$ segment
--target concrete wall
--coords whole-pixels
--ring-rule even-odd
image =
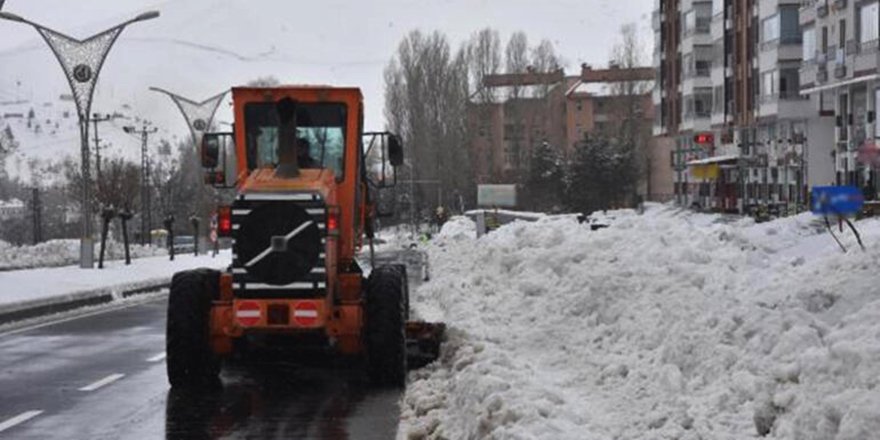
[[[806,142],[807,154],[805,159],[807,163],[807,183],[808,187],[831,185],[835,184],[835,165],[831,153],[834,149],[835,143],[835,117],[818,117],[809,121],[806,127]]]
[[[643,196],[645,200],[663,202],[671,200],[674,196],[674,181],[675,173],[671,161],[671,154],[674,150],[676,145],[675,139],[671,137],[655,137],[649,142],[648,161],[646,165],[645,180],[643,187]]]

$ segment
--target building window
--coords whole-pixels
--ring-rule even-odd
[[[877,121],[876,112],[877,108],[880,107],[880,88],[875,89],[874,112],[875,112],[874,124],[874,128],[875,138],[880,138],[880,121]]]
[[[777,95],[777,79],[778,71],[771,71],[769,72],[765,72],[761,74],[761,95],[764,97],[771,97]]]
[[[773,42],[778,40],[780,36],[779,21],[779,14],[770,17],[762,21],[762,42],[765,43]]]
[[[782,44],[800,44],[802,40],[799,21],[799,6],[795,5],[784,5],[779,7],[779,24],[780,40]]]
[[[724,113],[725,91],[724,86],[717,86],[714,88],[713,109],[713,113],[719,114]]]
[[[879,38],[880,40],[880,3],[876,2],[866,5],[862,5],[859,10],[859,42],[863,45],[870,43],[876,43]]]
[[[816,42],[815,27],[811,26],[803,29],[802,35],[803,49],[803,61],[808,62],[814,60],[816,53]]]
[[[781,69],[779,75],[779,94],[782,99],[796,99],[800,97],[799,69],[795,68],[788,68],[784,69]]]
[[[583,103],[581,100],[577,100],[579,101],[576,101],[576,110],[578,111],[582,111],[583,109]]]

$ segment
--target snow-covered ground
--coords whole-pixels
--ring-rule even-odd
[[[215,258],[205,254],[197,257],[190,254],[176,256],[174,261],[169,261],[167,257],[150,257],[133,260],[131,265],[125,265],[123,261],[105,262],[105,269],[84,270],[76,266],[69,266],[0,272],[0,309],[13,308],[27,302],[50,301],[67,298],[102,289],[117,292],[146,285],[170,281],[174,273],[178,271],[202,267],[221,268],[228,266],[231,258],[229,251],[223,251]]]
[[[0,271],[44,267],[51,267],[76,264],[79,260],[80,244],[79,239],[65,239],[63,240],[52,240],[35,245],[16,246],[4,241],[0,240]],[[167,249],[133,244],[130,247],[130,257],[139,258],[150,256],[167,255]],[[105,252],[105,262],[112,260],[124,259],[124,243],[109,240]],[[100,248],[96,246],[96,258]]]
[[[846,255],[810,214],[759,224],[751,220],[692,213],[652,204],[643,216],[627,210],[608,214],[615,219],[610,228],[594,231],[570,218],[545,217],[534,223],[516,222],[476,240],[470,220],[454,218],[428,247],[434,278],[413,293],[412,304],[420,318],[447,322],[450,331],[440,361],[412,374],[404,400],[400,438],[707,439],[877,439],[880,426],[880,220],[857,222],[868,250],[860,250],[850,232],[840,234],[849,251]]]

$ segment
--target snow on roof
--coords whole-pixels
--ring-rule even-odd
[[[588,94],[594,96],[611,96],[619,94],[617,91],[627,83],[619,82],[593,82],[591,83],[581,82],[568,93],[571,94]],[[640,81],[636,86],[637,90],[639,89],[643,90],[647,93],[653,88],[654,82],[652,81]]]

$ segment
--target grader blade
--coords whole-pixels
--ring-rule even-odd
[[[406,333],[407,361],[410,368],[419,368],[429,364],[438,359],[440,352],[440,347],[445,334],[446,325],[442,323],[435,323],[408,321],[406,324]]]

